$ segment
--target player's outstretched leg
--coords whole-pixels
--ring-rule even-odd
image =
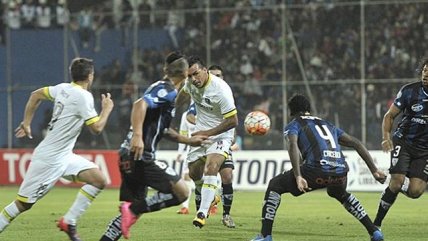
[[[329,196],[334,198],[338,200],[350,214],[354,216],[366,229],[369,234],[372,241],[382,241],[384,240],[382,232],[375,226],[366,212],[364,208],[358,199],[352,194],[347,192],[344,186],[327,186],[327,192]]]

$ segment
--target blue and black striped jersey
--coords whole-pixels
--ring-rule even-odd
[[[317,168],[330,175],[341,175],[348,172],[349,169],[342,152],[339,143],[340,136],[344,134],[344,131],[325,120],[314,116],[299,116],[291,121],[285,128],[284,132],[284,136],[296,135],[298,138],[298,146],[304,160],[303,165],[313,168]]]
[[[398,93],[394,101],[394,105],[402,111],[403,115],[394,134],[395,137],[402,139],[410,145],[426,150],[428,146],[428,90],[424,89],[421,81],[411,83],[403,86]]]
[[[145,100],[148,106],[143,126],[143,137],[144,147],[143,160],[148,161],[155,160],[155,153],[158,143],[161,139],[164,133],[169,127],[172,119],[175,113],[175,99],[177,95],[177,91],[171,81],[167,80],[160,80],[151,85],[145,92],[142,98]],[[131,130],[122,144],[121,147],[129,150],[129,144],[132,137],[132,132]]]

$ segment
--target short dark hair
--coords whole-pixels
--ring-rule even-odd
[[[183,75],[183,73],[189,66],[187,61],[184,55],[177,51],[174,51],[167,55],[165,59],[164,70],[165,74],[171,77],[179,76]]]
[[[87,80],[90,74],[93,74],[94,70],[94,66],[93,61],[92,59],[82,58],[76,58],[72,60],[69,70],[70,70],[71,77],[73,81],[83,81]]]
[[[205,67],[205,65],[201,58],[197,56],[190,56],[188,59],[189,66],[191,66],[195,64],[197,64],[201,67]]]
[[[304,95],[300,94],[295,94],[289,99],[288,104],[288,106],[290,110],[290,115],[293,116],[297,115],[298,114],[302,114],[306,112],[310,112],[311,106],[309,101]]]
[[[207,69],[210,70],[218,70],[222,72],[223,74],[223,70],[221,66],[217,65],[212,65]]]

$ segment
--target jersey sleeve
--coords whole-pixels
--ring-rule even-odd
[[[174,104],[175,99],[177,95],[177,93],[176,89],[170,87],[163,84],[158,84],[154,86],[153,86],[147,90],[144,94],[143,98],[148,104],[149,108],[158,108],[166,104]]]
[[[393,104],[398,108],[401,110],[403,110],[405,107],[407,102],[405,97],[409,95],[406,95],[406,91],[405,87],[404,87],[400,89],[400,90],[397,94],[395,99],[394,100]]]
[[[81,97],[83,97],[80,102],[78,107],[81,115],[82,117],[85,121],[85,125],[89,126],[90,125],[98,121],[100,119],[99,118],[98,114],[94,107],[94,100],[92,95],[90,94],[85,94]]]
[[[56,86],[47,86],[43,88],[43,93],[46,98],[51,101],[54,101],[57,94],[59,88]]]
[[[222,92],[221,93],[219,101],[221,112],[223,116],[223,118],[228,118],[238,113],[235,105],[233,94],[231,88],[227,85],[226,84],[227,88],[224,88]]]
[[[293,120],[294,121],[292,121],[287,125],[286,126],[284,129],[284,133],[283,133],[285,138],[286,138],[291,135],[298,135],[299,130],[299,126],[298,122]]]

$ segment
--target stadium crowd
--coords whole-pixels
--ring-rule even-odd
[[[306,92],[305,83],[309,84],[318,115],[335,123],[357,137],[361,137],[361,98],[366,95],[367,147],[379,150],[382,117],[401,84],[389,83],[387,79],[403,79],[405,83],[416,76],[414,68],[421,57],[427,55],[425,45],[426,27],[424,14],[428,8],[428,2],[381,4],[367,4],[364,9],[365,23],[361,22],[361,10],[360,1],[352,2],[345,1],[271,0],[210,1],[210,40],[207,39],[207,21],[204,1],[140,0],[131,1],[127,0],[95,1],[91,5],[82,0],[68,2],[65,8],[65,0],[11,0],[0,4],[2,40],[6,26],[13,30],[35,28],[61,28],[66,24],[74,31],[79,33],[82,48],[94,47],[94,51],[100,51],[99,42],[105,29],[118,29],[122,31],[124,44],[129,42],[131,27],[137,22],[140,29],[161,28],[167,30],[171,44],[157,49],[146,49],[134,48],[125,63],[112,58],[111,64],[98,70],[99,89],[115,89],[120,95],[123,83],[136,83],[142,91],[152,82],[159,79],[162,72],[162,55],[176,48],[187,54],[194,54],[209,58],[209,62],[224,67],[225,79],[233,88],[241,122],[249,111],[259,109],[270,114],[273,131],[266,140],[270,140],[271,149],[282,149],[283,107],[283,87],[281,83],[284,74],[288,82],[286,92]],[[257,143],[247,142],[247,148],[258,149]],[[365,50],[361,50],[363,33]],[[243,129],[239,129],[238,134],[244,135]],[[391,88],[384,88],[386,82]],[[361,84],[361,79],[365,79],[365,83]]]

